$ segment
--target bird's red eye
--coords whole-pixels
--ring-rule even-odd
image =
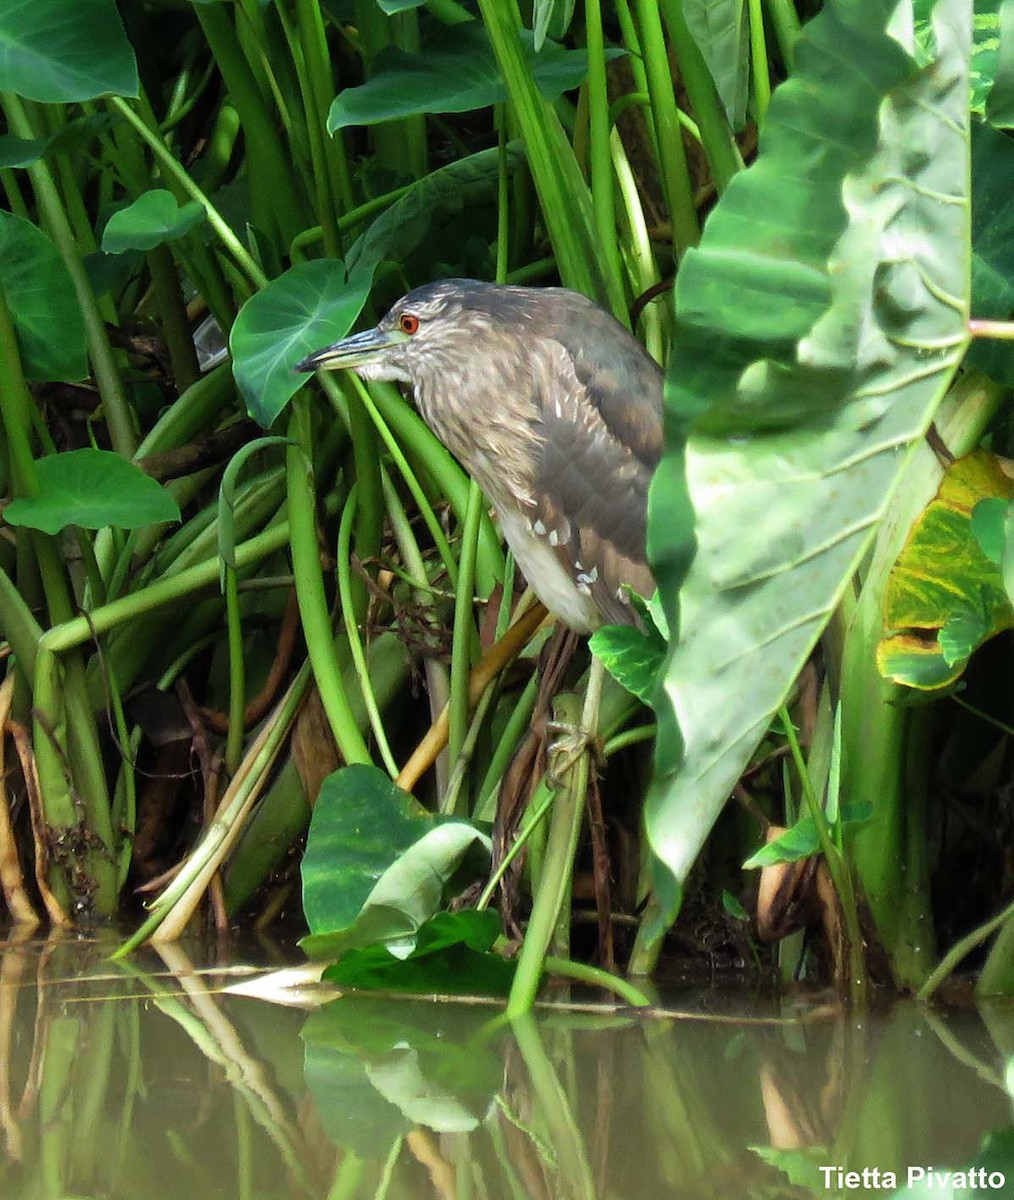
[[[414,335],[417,331],[419,327],[419,319],[414,314],[406,313],[400,316],[399,323],[400,328],[406,335]]]

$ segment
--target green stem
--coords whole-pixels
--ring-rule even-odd
[[[449,715],[449,759],[453,765],[461,753],[469,727],[469,683],[475,642],[474,609],[475,566],[480,519],[484,503],[483,495],[477,484],[472,480],[458,566],[452,646],[451,671],[451,699]]]
[[[19,345],[4,291],[0,284],[0,421],[6,434],[9,464],[15,496],[33,496],[38,490],[37,472],[31,444],[32,411],[35,406],[24,376]]]
[[[480,786],[474,815],[477,820],[491,821],[495,814],[495,805],[498,786],[520,740],[528,726],[537,698],[539,686],[538,673],[533,673],[519,698],[511,710],[510,716],[491,758],[484,778]]]
[[[259,195],[273,217],[283,246],[287,245],[308,223],[294,185],[292,167],[253,71],[244,53],[227,8],[219,4],[205,5],[195,6],[195,13],[202,27],[232,100],[239,113],[246,138],[248,164],[254,164],[254,174],[267,185],[262,195],[260,188],[254,188],[254,197]]]
[[[453,760],[453,768],[446,786],[443,790],[438,810],[442,814],[467,813],[466,805],[460,803],[463,785],[466,779],[480,734],[485,723],[487,715],[496,695],[497,687],[495,681],[488,685],[476,705],[459,754]]]
[[[265,777],[275,760],[288,733],[311,677],[309,662],[301,668],[253,748],[251,761],[246,766],[240,785],[234,788],[230,797],[172,882],[153,904],[148,918],[111,956],[114,960],[124,957],[155,932],[172,914],[177,902],[186,902],[214,871],[224,853],[235,840],[252,800],[263,786]]]
[[[696,245],[701,236],[673,89],[667,49],[657,0],[636,0],[641,42],[658,143],[661,176],[673,230],[674,246],[677,258],[688,248]]]
[[[122,98],[111,95],[109,102],[133,127],[149,147],[157,160],[163,168],[191,198],[201,205],[212,228],[237,264],[255,287],[260,288],[268,282],[267,277],[257,264],[216,208],[161,140]],[[198,12],[210,11],[199,7]]]
[[[640,192],[618,131],[613,129],[610,142],[616,179],[621,202],[622,223],[625,227],[622,241],[627,272],[634,295],[641,295],[658,283],[658,268],[641,204]],[[651,303],[644,307],[640,319],[645,349],[659,362],[665,361],[664,316],[665,310],[662,305]]]
[[[793,0],[766,0],[767,6],[783,62],[787,71],[791,71],[793,66],[795,47],[801,32],[801,24]]]
[[[297,393],[292,402],[288,433],[293,442],[286,451],[290,543],[299,607],[307,648],[323,706],[339,749],[346,763],[371,763],[371,756],[361,733],[352,718],[340,667],[334,654],[334,640],[322,577],[317,541],[309,407],[305,394]]]
[[[532,798],[530,808],[526,814],[523,826],[488,881],[475,907],[479,911],[486,909],[491,902],[496,889],[511,864],[524,848],[531,836],[551,810],[556,799],[556,792],[542,780]]]
[[[771,88],[762,6],[761,0],[748,0],[751,61],[751,70],[754,92],[755,116],[758,126],[762,125],[770,102]]]
[[[657,733],[657,725],[653,723],[648,723],[625,731],[609,739],[603,746],[603,756],[608,758],[617,752],[630,746],[654,739]]]
[[[463,522],[467,511],[470,481],[446,449],[391,384],[373,384],[363,403],[372,400],[388,431],[377,427],[397,462],[394,445],[406,447],[434,481],[438,481],[442,497],[449,502],[458,520]],[[482,596],[487,596],[504,573],[504,560],[499,535],[484,511],[476,567],[477,591]],[[454,579],[453,559],[451,555],[450,576]],[[429,503],[421,510],[425,518]],[[405,462],[404,455],[399,448],[398,453]],[[406,476],[406,482],[411,488],[411,482]]]
[[[526,156],[564,284],[607,303],[619,320],[627,321],[622,279],[609,273],[607,264],[600,263],[590,196],[578,164],[558,116],[538,90],[522,50],[520,38],[520,18],[515,0],[479,0],[479,9],[491,41],[514,115],[525,143]]]
[[[375,401],[375,394],[368,390],[358,377],[353,377],[352,383],[359,398],[374,424],[412,495],[446,569],[451,586],[455,588],[457,581],[457,564],[438,519],[388,422]],[[330,379],[325,373],[323,381],[326,388]]]
[[[704,149],[717,190],[720,195],[743,165],[743,160],[710,71],[699,48],[686,23],[681,0],[662,0],[662,10],[668,32],[679,64],[681,81],[685,88],[698,126],[699,138]]]
[[[354,602],[350,567],[351,555],[351,533],[355,523],[358,495],[358,485],[353,485],[348,495],[339,528],[337,548],[337,580],[346,636],[358,679],[363,701],[372,731],[385,766],[392,779],[397,777],[399,769],[391,751],[373,689],[357,621],[357,614]]]
[[[1000,320],[978,319],[973,318],[968,320],[968,332],[972,338],[983,338],[999,340],[1014,340],[1014,322]]]
[[[601,10],[599,0],[585,0],[585,25],[588,60],[587,86],[589,119],[589,160],[594,226],[599,247],[607,262],[610,275],[619,280],[624,277],[619,251],[614,208],[614,182],[610,149],[610,122],[606,75],[606,63]]]
[[[70,274],[77,299],[83,315],[90,358],[113,448],[124,457],[131,457],[137,440],[134,418],[119,372],[101,313],[51,173],[42,159],[28,168],[39,206],[50,234]],[[34,137],[34,131],[20,98],[12,93],[3,93],[2,103],[11,133],[24,138]]]
[[[28,681],[34,674],[37,649],[44,632],[36,621],[29,606],[25,601],[20,591],[5,571],[0,570],[0,629],[12,648],[18,666]]]
[[[88,616],[75,617],[46,631],[40,641],[50,651],[60,653],[89,641],[94,634],[101,634],[169,604],[181,604],[191,598],[195,592],[214,584],[219,580],[220,560],[217,554],[200,563],[167,576],[129,595],[117,599],[92,611]],[[237,545],[235,552],[236,566],[240,569],[259,562],[282,549],[290,540],[289,521],[280,521],[256,536]]]
[[[849,968],[848,989],[852,1003],[861,1006],[866,1002],[867,984],[863,945],[850,866],[833,839],[831,829],[816,793],[788,709],[782,704],[779,713],[802,786],[808,813],[816,828],[822,852],[828,867],[842,910],[848,944]]]
[[[540,879],[506,1010],[507,1017],[513,1020],[530,1012],[539,988],[547,955],[569,890],[583,816],[589,769],[588,752],[585,748],[563,767],[555,766],[562,783],[556,798]],[[561,694],[554,703],[554,717],[563,725],[576,726],[579,720],[586,735],[593,738],[597,725],[597,703],[600,697],[601,665],[593,658],[597,682],[590,678],[583,713],[574,695]]]
[[[916,995],[919,1001],[928,1001],[937,989],[956,968],[963,958],[980,945],[999,928],[1014,917],[1014,901],[995,916],[966,935],[953,945],[919,989]]]
[[[238,576],[235,566],[223,561],[229,668],[229,720],[225,756],[226,769],[230,776],[234,775],[242,760],[245,726],[246,678],[238,587]]]
[[[602,969],[593,966],[554,956],[546,956],[545,967],[547,973],[566,977],[591,986],[614,992],[632,1007],[650,1007],[652,1002],[643,992],[628,981]]]
[[[296,9],[305,64],[314,97],[325,170],[329,181],[329,192],[337,208],[347,212],[353,205],[353,192],[351,178],[341,134],[331,138],[330,144],[323,140],[326,135],[326,120],[334,90],[334,81],[321,8],[317,0],[296,0]],[[311,140],[316,131],[310,130]]]
[[[178,392],[186,391],[200,376],[199,364],[182,294],[179,275],[175,268],[169,247],[162,245],[148,252],[147,259],[157,300],[163,335],[169,353],[174,382]]]

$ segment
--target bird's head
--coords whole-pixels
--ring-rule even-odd
[[[475,333],[477,324],[485,325],[490,315],[484,301],[495,286],[468,280],[443,280],[419,287],[397,301],[376,327],[349,336],[314,352],[295,365],[296,371],[353,369],[365,379],[394,380],[415,384],[429,371],[438,367],[447,354],[453,354],[455,345]]]

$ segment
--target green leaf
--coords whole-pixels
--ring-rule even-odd
[[[998,12],[1004,0],[973,0],[972,50],[969,75],[971,112],[979,116],[984,114],[987,98],[994,81],[998,58],[1000,17]],[[936,41],[931,19],[934,0],[913,0],[915,42],[925,56],[919,64],[924,65],[935,53]]]
[[[70,525],[97,530],[107,526],[129,529],[180,519],[179,507],[168,491],[133,464],[113,452],[88,448],[47,456],[36,463],[39,491],[37,495],[12,501],[4,510],[3,517],[10,525],[25,526],[53,534]]]
[[[305,1077],[322,1124],[336,1145],[353,1147],[360,1156],[383,1160],[394,1138],[417,1126],[448,1132],[477,1128],[503,1085],[503,1056],[488,1030],[489,1014],[484,1009],[404,999],[393,1005],[389,999],[361,994],[350,994],[310,1015],[300,1034],[306,1046]]]
[[[55,152],[73,150],[89,142],[114,123],[108,114],[97,114],[70,121],[57,133],[47,138],[25,139],[8,135],[0,135],[0,167],[23,168]]]
[[[541,51],[547,38],[560,39],[566,35],[572,20],[577,0],[534,0],[532,17],[533,47],[536,52]]]
[[[1001,0],[999,12],[999,46],[993,86],[987,98],[986,116],[993,125],[1002,128],[1014,128],[1014,0]]]
[[[589,641],[590,649],[618,683],[644,703],[651,704],[660,671],[664,663],[667,646],[664,637],[652,626],[643,633],[631,626],[605,625],[594,632]]]
[[[476,853],[480,864],[488,864],[490,840],[465,820],[435,817],[393,784],[383,772],[367,764],[344,768],[325,780],[315,807],[302,866],[304,914],[312,934],[299,943],[310,957],[335,957],[353,947],[384,941],[403,958],[414,948],[417,931],[441,908],[445,891]]]
[[[819,1195],[828,1188],[820,1168],[827,1165],[832,1156],[826,1148],[816,1146],[799,1149],[784,1149],[771,1146],[755,1145],[748,1148],[763,1161],[784,1173],[791,1185],[808,1195]]]
[[[1004,546],[1004,524],[1011,504],[1007,499],[997,497],[980,500],[976,503],[971,515],[970,528],[984,555],[989,561],[998,565],[1001,564]]]
[[[744,862],[743,869],[753,869],[781,863],[794,862],[820,852],[820,838],[814,821],[808,816],[804,816],[781,835],[764,845]],[[873,805],[867,802],[842,806],[840,824],[845,827],[856,827],[869,821],[873,815]]]
[[[419,114],[467,112],[505,101],[506,93],[486,30],[476,21],[443,28],[432,37],[424,51],[415,55],[390,45],[377,54],[369,80],[362,86],[344,89],[333,102],[326,122],[330,134],[349,125],[368,125]],[[587,55],[584,51],[569,50],[548,41],[539,53],[535,52],[532,33],[522,30],[520,34],[525,55],[541,93],[550,100],[580,85],[587,72]],[[622,51],[607,51],[607,58],[615,58]]]
[[[501,932],[499,917],[491,911],[465,910],[457,913],[438,913],[419,928],[415,948],[406,958],[396,957],[383,945],[348,950],[337,963],[326,969],[324,978],[341,986],[429,994],[507,995],[513,979],[515,964],[492,952],[491,948]]]
[[[973,40],[970,73],[971,95],[971,111],[980,116],[985,114],[990,93],[993,88],[998,65],[1000,41],[1000,11],[1003,0],[974,0]]]
[[[648,549],[678,637],[666,667],[653,781],[646,808],[647,835],[659,861],[655,879],[665,898],[675,898],[735,782],[854,574],[906,462],[904,447],[922,437],[967,347],[968,103],[971,10],[967,0],[939,0],[934,10],[935,57],[921,67],[901,46],[914,44],[910,10],[904,2],[831,0],[806,27],[796,47],[796,72],[772,97],[756,163],[738,174],[711,214],[699,249],[688,251],[676,281],[677,330],[666,387],[668,449],[652,484]],[[674,601],[681,586],[679,622]]]
[[[344,266],[336,260],[316,260],[294,266],[248,300],[239,313],[229,336],[234,376],[252,417],[267,428],[309,376],[293,371],[294,365],[309,353],[346,336],[362,309],[371,288],[372,270],[360,272],[347,281]]]
[[[434,226],[468,210],[489,197],[495,196],[499,166],[499,149],[493,148],[464,158],[432,172],[414,184],[392,205],[378,217],[351,247],[346,257],[347,269],[352,275],[386,260],[405,263],[416,249],[425,242]],[[506,148],[508,172],[512,172],[523,159],[520,143],[512,142]]]
[[[86,100],[108,93],[133,97],[139,93],[136,63],[113,0],[5,0],[0,9],[0,91],[10,90],[37,102],[66,102]]]
[[[977,122],[972,127],[971,175],[972,179],[972,315],[978,318],[1009,318],[1014,312],[1014,197],[1010,184],[1014,174],[1014,140],[991,127]],[[978,368],[1000,383],[1014,386],[1014,343],[997,339],[979,339],[971,344],[965,363]]]
[[[0,135],[0,168],[17,168],[26,167],[42,158],[52,139],[48,138],[36,139],[26,139],[15,137],[11,135]]]
[[[972,532],[987,559],[1000,567],[1005,592],[1014,615],[1014,500],[993,498],[980,501],[974,508],[971,521]]]
[[[1014,497],[1014,484],[994,456],[980,449],[952,463],[945,472],[937,493],[912,529],[887,582],[884,600],[885,635],[877,649],[878,667],[885,676],[913,688],[942,687],[957,679],[972,652],[984,641],[1014,624],[1014,614],[1004,586],[1001,565],[1004,541],[1003,525],[1009,501]],[[1000,505],[997,532],[991,529],[995,503]],[[983,537],[990,546],[990,554],[983,549]]]
[[[708,67],[731,126],[735,130],[741,130],[745,124],[749,94],[749,31],[745,0],[683,0],[683,11],[686,23]]]
[[[102,238],[102,250],[107,253],[118,253],[132,249],[147,251],[167,241],[180,238],[204,220],[204,209],[194,200],[180,207],[171,193],[162,189],[154,189],[143,194],[131,204],[113,214],[107,223]]]
[[[76,381],[84,378],[88,372],[84,323],[71,278],[55,246],[48,236],[27,220],[0,210],[0,286],[4,293],[16,334],[25,375],[30,379]]]

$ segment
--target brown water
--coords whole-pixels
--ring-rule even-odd
[[[939,1012],[901,1003],[884,1015],[860,1018],[797,1001],[670,997],[672,1016],[635,1017],[610,1011],[543,1010],[527,1026],[497,1029],[493,1007],[346,995],[314,1013],[223,993],[236,975],[200,969],[180,950],[167,963],[151,953],[120,967],[105,960],[111,945],[69,941],[0,946],[0,1196],[5,1200],[82,1197],[167,1198],[433,1198],[437,1200],[631,1200],[644,1197],[788,1197],[890,1194],[911,1168],[981,1169],[979,1191],[948,1190],[941,1176],[919,1196],[1014,1195],[1014,1186],[996,1187],[1000,1174],[1014,1182],[1014,1134],[1005,1074],[1014,1045],[1014,1007]]]

